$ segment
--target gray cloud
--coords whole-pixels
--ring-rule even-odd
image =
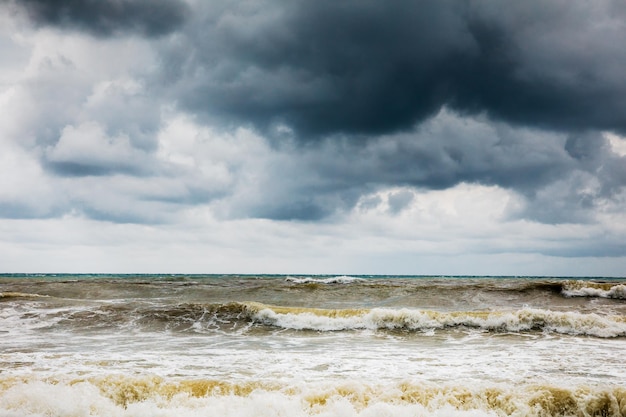
[[[9,219],[28,219],[51,218],[63,215],[65,211],[63,206],[51,207],[46,204],[43,208],[41,205],[38,206],[32,202],[10,201],[2,201],[0,198],[0,218]]]
[[[494,185],[517,191],[528,204],[516,215],[547,223],[584,222],[605,204],[614,205],[626,186],[625,158],[612,152],[601,131],[626,132],[626,83],[622,80],[626,61],[625,7],[615,0],[551,2],[532,0],[503,7],[496,1],[402,0],[389,3],[374,0],[269,2],[225,1],[199,2],[191,5],[178,1],[28,1],[11,3],[26,10],[35,24],[85,31],[96,36],[100,47],[124,35],[173,35],[144,41],[155,57],[144,72],[134,60],[126,73],[106,72],[98,79],[60,54],[24,86],[34,110],[30,125],[41,165],[58,177],[170,177],[182,182],[184,191],[172,187],[153,196],[138,195],[136,199],[195,205],[219,200],[232,217],[257,217],[281,220],[319,220],[353,207],[362,196],[385,187],[404,186],[422,189],[445,189],[464,182]],[[250,126],[271,139],[274,152],[292,161],[288,164],[260,164],[248,175],[257,177],[252,187],[241,177],[215,189],[196,183],[205,179],[192,170],[181,172],[155,160],[163,107],[192,114],[198,123],[227,128]],[[68,142],[67,131],[94,122],[100,133]],[[400,213],[413,195],[401,193],[388,198],[389,213]],[[83,211],[100,219],[112,210],[100,210],[96,203]],[[374,198],[362,206],[378,204]],[[278,157],[266,154],[267,162]]]
[[[95,176],[110,175],[116,173],[122,173],[138,175],[146,174],[157,167],[155,161],[151,160],[149,156],[132,146],[128,136],[108,137],[101,126],[95,123],[86,123],[77,127],[69,126],[63,129],[61,136],[56,144],[47,148],[45,155],[45,165],[58,175],[67,176]]]
[[[584,1],[548,2],[533,0],[503,8],[499,2],[399,1],[390,5],[375,1],[323,2],[291,2],[287,5],[268,2],[226,2],[200,8],[195,19],[177,37],[161,43],[164,91],[184,109],[213,124],[253,126],[281,144],[285,135],[295,142],[306,142],[294,157],[309,176],[300,174],[298,182],[286,181],[278,174],[263,185],[267,198],[248,205],[249,215],[277,219],[318,219],[353,206],[361,196],[377,188],[398,185],[441,190],[463,182],[495,185],[516,191],[526,199],[525,209],[515,215],[547,223],[590,222],[596,209],[615,199],[625,189],[624,158],[611,152],[601,131],[626,132],[626,86],[622,76],[626,63],[626,50],[618,46],[626,42],[626,10],[619,1],[605,0],[592,4]],[[455,117],[434,117],[444,108]]]
[[[183,24],[189,12],[189,8],[183,1],[177,0],[11,0],[13,5],[25,10],[30,18],[36,25],[47,26],[53,26],[84,31],[96,36],[106,37],[126,33],[134,33],[151,37],[163,35],[172,32]]]
[[[410,204],[414,199],[414,193],[404,190],[405,191],[401,191],[395,192],[390,195],[388,199],[389,209],[391,213],[396,214],[400,212]]]
[[[626,42],[626,9],[619,0],[601,0],[597,2],[532,0],[503,7],[497,1],[401,0],[389,4],[375,0],[270,2],[218,1],[189,5],[179,0],[146,1],[142,0],[105,1],[77,0],[50,1],[26,0],[11,4],[26,11],[35,24],[82,30],[100,36],[134,33],[150,36],[173,32],[177,35],[159,42],[160,76],[152,79],[151,90],[156,97],[176,102],[181,108],[204,117],[207,121],[227,126],[252,125],[269,135],[284,125],[294,130],[298,140],[337,134],[368,136],[409,130],[445,106],[463,114],[487,114],[493,119],[515,124],[562,131],[605,130],[626,133],[626,85],[623,81],[626,53],[620,46]]]
[[[365,144],[348,140],[328,139],[314,146],[298,148],[289,154],[290,164],[278,163],[271,165],[256,184],[257,193],[236,201],[236,215],[284,220],[318,220],[334,213],[350,210],[363,196],[388,187],[411,187],[415,189],[446,189],[461,183],[476,183],[514,190],[526,201],[523,206],[510,213],[514,218],[525,218],[544,223],[583,223],[595,221],[593,216],[607,207],[618,208],[624,204],[620,200],[626,184],[626,158],[612,151],[605,137],[599,133],[571,134],[553,133],[524,128],[515,128],[483,118],[467,118],[445,111],[425,122],[416,131],[370,138]],[[390,214],[399,213],[412,199],[413,193],[401,191],[390,195],[388,203]],[[361,207],[375,207],[383,202],[378,198],[373,197],[360,202]]]
[[[300,139],[340,133],[370,135],[407,130],[445,106],[466,114],[488,113],[492,118],[510,123],[564,131],[601,129],[626,133],[626,85],[621,74],[626,62],[626,51],[618,46],[626,42],[626,29],[619,23],[626,18],[626,10],[616,0],[555,2],[535,0],[505,7],[496,1],[468,2],[437,0],[382,2],[372,0],[340,2],[325,0],[313,2],[228,2],[199,7],[196,20],[163,49],[164,75],[173,95],[184,108],[216,121],[251,124],[268,133],[284,123],[294,129]]]
[[[120,174],[135,175],[146,175],[161,171],[153,156],[157,148],[157,136],[161,122],[161,102],[146,91],[142,83],[141,63],[133,62],[137,57],[149,62],[150,55],[144,44],[122,40],[83,39],[77,42],[65,43],[62,48],[52,50],[47,54],[34,54],[28,69],[10,89],[10,104],[5,107],[6,124],[12,127],[0,133],[37,157],[45,170],[57,176],[104,176]]]

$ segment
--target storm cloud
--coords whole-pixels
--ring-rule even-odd
[[[412,241],[420,251],[440,246],[415,243],[429,233],[456,248],[455,241],[480,242],[481,253],[540,253],[548,257],[623,256],[625,230],[621,227],[626,199],[626,5],[618,0],[532,0],[504,4],[494,0],[343,1],[193,0],[0,0],[0,46],[5,57],[0,70],[0,178],[0,219],[73,221],[143,228],[215,228],[246,241],[248,231],[262,242],[262,236],[290,236],[295,227],[329,241],[344,232],[357,242],[363,234],[385,250]],[[514,244],[500,239],[506,235],[530,237]],[[241,234],[228,227],[245,225]],[[316,226],[324,230],[324,237],[312,231]]]
[[[445,106],[463,114],[486,114],[494,120],[561,131],[606,130],[626,134],[626,88],[622,70],[626,64],[626,51],[620,45],[626,44],[626,7],[618,0],[548,2],[535,0],[503,6],[497,1],[405,0],[388,3],[373,0],[272,2],[268,1],[219,1],[189,5],[179,0],[57,1],[26,0],[12,3],[14,8],[25,10],[35,24],[77,30],[103,37],[134,33],[148,37],[173,33],[157,45],[161,66],[151,87],[162,96],[176,101],[186,110],[205,117],[209,121],[234,125],[249,124],[271,135],[284,126],[295,131],[297,139],[319,138],[335,134],[368,136],[409,130]]]
[[[369,135],[405,131],[438,112],[444,106],[464,114],[486,114],[498,121],[564,131],[607,130],[626,134],[626,88],[622,71],[626,63],[626,52],[621,46],[626,40],[626,7],[618,0],[584,1],[552,1],[535,0],[503,6],[497,1],[405,0],[388,3],[372,0],[275,2],[271,1],[219,1],[188,4],[180,0],[64,1],[12,0],[13,9],[23,10],[36,25],[83,31],[101,37],[135,34],[148,37],[171,34],[158,45],[162,67],[153,87],[185,108],[214,122],[252,125],[268,134],[284,125],[294,130],[301,140],[336,134]]]
[[[25,11],[35,25],[48,26],[85,31],[96,36],[113,36],[128,33],[134,33],[150,37],[163,35],[171,32],[181,26],[190,11],[186,3],[180,0],[10,0],[13,6]]]
[[[545,223],[590,222],[599,206],[618,211],[624,196],[626,157],[613,151],[607,138],[600,134],[565,134],[526,128],[513,128],[504,124],[496,124],[483,117],[469,118],[444,110],[412,132],[383,135],[364,143],[337,139],[327,140],[318,145],[300,148],[283,161],[271,166],[261,175],[258,185],[264,197],[247,208],[254,215],[276,219],[318,220],[338,210],[349,210],[363,196],[389,186],[410,187],[420,190],[444,190],[462,183],[473,183],[513,190],[526,200],[525,208],[509,213],[514,217],[526,218]],[[398,211],[404,203],[411,200],[405,192],[390,199],[393,212]]]
[[[619,45],[626,43],[626,11],[621,1],[544,2],[536,0],[506,5],[493,1],[402,0],[390,3],[371,0],[338,2],[325,0],[313,2],[229,2],[200,6],[197,17],[162,50],[167,82],[173,83],[173,94],[188,111],[237,124],[249,123],[268,133],[284,124],[294,130],[301,140],[336,134],[369,135],[408,130],[445,106],[464,114],[484,114],[504,122],[563,131],[591,129],[626,132],[626,84],[621,73],[626,63],[626,52]]]

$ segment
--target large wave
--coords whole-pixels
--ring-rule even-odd
[[[604,337],[626,337],[626,317],[614,315],[587,314],[575,312],[565,312],[528,308],[512,311],[478,312],[471,311],[443,312],[429,310],[395,309],[376,308],[372,309],[343,309],[339,310],[269,306],[257,303],[247,303],[242,306],[253,313],[250,317],[259,322],[287,329],[329,331],[368,329],[372,330],[391,329],[417,331],[464,327],[498,332],[546,331],[564,334]]]
[[[626,284],[622,283],[584,281],[566,281],[563,285],[562,292],[565,296],[572,297],[593,297],[619,299],[626,300]]]
[[[427,332],[454,329],[475,329],[487,332],[525,332],[536,331],[607,338],[616,337],[626,337],[626,316],[619,315],[527,308],[505,311],[442,311],[402,308],[340,309],[276,306],[255,302],[233,302],[212,304],[146,305],[106,304],[85,305],[21,311],[15,308],[5,308],[0,315],[0,324],[5,323],[7,329],[23,331],[49,328],[62,329],[69,328],[79,331],[111,329],[141,329],[149,331],[186,331],[203,333],[215,331],[244,332],[251,328],[267,327],[271,328],[328,332],[366,330],[382,331],[393,330],[412,332]]]
[[[405,382],[375,386],[356,381],[320,384],[264,382],[260,381],[178,380],[154,376],[138,377],[107,375],[82,379],[61,380],[26,378],[4,378],[0,380],[0,415],[4,417],[31,417],[49,415],[60,417],[78,416],[153,417],[176,415],[182,417],[213,415],[227,417],[253,416],[257,417],[284,416],[296,417],[315,416],[331,417],[414,416],[542,416],[626,416],[626,389],[608,386],[603,387],[534,385],[442,385]]]

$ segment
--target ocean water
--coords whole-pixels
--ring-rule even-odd
[[[131,275],[0,275],[0,417],[157,416],[293,416],[626,416],[626,279],[523,278],[513,277],[418,277]]]

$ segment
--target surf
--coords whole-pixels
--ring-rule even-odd
[[[357,381],[337,383],[319,383],[251,381],[244,382],[203,379],[169,379],[156,376],[137,377],[118,375],[104,375],[95,377],[64,380],[54,379],[41,380],[31,377],[0,379],[0,414],[4,417],[32,417],[44,415],[67,417],[80,415],[101,416],[167,416],[194,417],[202,415],[218,415],[226,417],[287,415],[297,417],[319,416],[366,417],[378,415],[409,416],[517,416],[534,417],[583,415],[588,416],[626,416],[626,389],[612,386],[560,386],[536,384],[508,385],[477,384],[473,386],[463,385],[401,382],[383,385],[364,384]]]
[[[440,330],[455,328],[471,328],[491,332],[509,332],[542,331],[564,334],[592,336],[606,338],[626,336],[626,317],[617,315],[601,315],[594,313],[564,312],[530,308],[512,311],[463,311],[445,312],[429,310],[397,309],[376,308],[372,309],[326,309],[272,306],[255,303],[243,303],[242,308],[257,322],[287,329],[327,331],[358,330],[362,329],[375,330],[396,330],[417,331]]]
[[[626,285],[622,283],[583,281],[566,281],[562,287],[562,294],[568,297],[597,297],[602,298],[626,300]]]

